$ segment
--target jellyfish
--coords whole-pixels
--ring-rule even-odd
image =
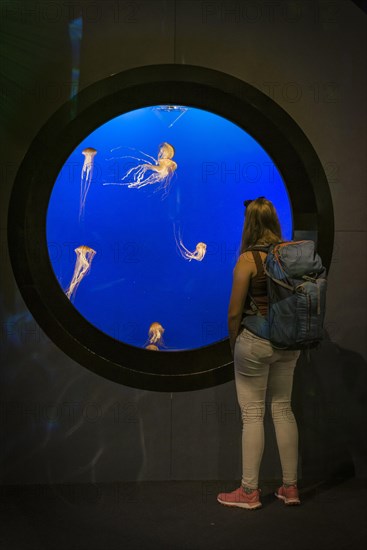
[[[181,256],[185,259],[189,261],[193,260],[202,261],[205,257],[207,245],[203,242],[198,242],[194,252],[189,251],[184,245],[179,231],[177,236],[175,230],[174,233],[177,248]]]
[[[157,160],[144,153],[142,153],[154,161],[154,164],[143,159],[127,155],[119,158],[133,158],[142,161],[142,163],[129,169],[125,175],[121,180],[122,181],[131,176],[132,181],[121,183],[111,183],[107,182],[102,185],[126,185],[130,188],[140,188],[149,185],[159,183],[158,190],[163,189],[165,195],[168,193],[171,180],[177,168],[177,163],[171,159],[173,158],[175,152],[174,147],[170,144],[165,142],[160,145]],[[146,176],[146,172],[151,172],[151,175]]]
[[[151,344],[150,344],[146,346],[145,349],[155,351],[159,351],[159,350],[158,346]]]
[[[79,220],[81,219],[83,215],[87,196],[90,186],[93,174],[94,161],[94,157],[97,153],[96,149],[90,147],[83,150],[82,153],[85,158],[81,173],[80,199]]]
[[[154,346],[160,345],[164,346],[163,338],[163,334],[165,330],[162,325],[158,322],[154,322],[150,325],[148,333],[149,341],[149,345],[156,345]],[[153,348],[148,348],[151,349]]]
[[[74,250],[77,256],[73,276],[69,286],[65,292],[66,296],[70,299],[74,298],[78,287],[80,283],[90,270],[92,261],[96,253],[96,251],[89,247],[84,245],[81,245]]]

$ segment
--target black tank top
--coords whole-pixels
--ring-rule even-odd
[[[251,279],[248,293],[246,299],[244,309],[244,315],[246,314],[245,312],[251,310],[250,301],[250,295],[251,295],[260,311],[262,315],[266,316],[267,314],[268,303],[266,275],[264,271],[261,257],[259,251],[251,251],[255,261],[257,269],[257,274]]]

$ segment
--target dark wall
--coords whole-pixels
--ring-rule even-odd
[[[366,95],[365,14],[351,2],[294,1],[254,2],[118,0],[68,2],[2,1],[1,6],[2,68],[1,153],[1,385],[0,390],[1,484],[188,479],[233,479],[241,477],[241,425],[233,382],[205,390],[173,394],[135,390],[101,378],[71,360],[45,336],[24,304],[14,279],[7,249],[6,222],[9,197],[17,169],[33,138],[52,113],[70,97],[73,62],[81,89],[98,80],[130,68],[163,63],[192,64],[219,70],[248,82],[271,97],[293,117],[313,144],[328,176],[335,212],[335,246],[330,270],[326,325],[329,339],[312,355],[310,364],[302,357],[295,372],[294,407],[300,430],[300,476],[305,479],[339,475],[366,476],[366,439],[364,427],[366,395],[366,266],[365,99]],[[280,467],[270,418],[266,419],[267,444],[261,471],[262,479],[280,478]],[[70,21],[81,14],[84,20],[79,62],[71,50],[68,26]]]

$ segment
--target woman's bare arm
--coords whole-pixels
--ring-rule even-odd
[[[228,325],[230,344],[232,355],[234,350],[235,341],[238,334],[242,317],[245,302],[250,284],[251,277],[254,273],[254,261],[251,253],[244,253],[239,258],[233,272],[233,281],[230,301],[228,311]]]

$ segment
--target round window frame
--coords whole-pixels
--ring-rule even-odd
[[[86,320],[67,299],[55,277],[49,257],[46,236],[47,209],[53,186],[60,170],[71,153],[86,136],[110,119],[132,110],[148,106],[169,104],[191,106],[212,112],[236,124],[253,137],[272,158],[281,174],[288,192],[293,212],[293,239],[311,238],[317,242],[317,248],[328,271],[332,254],[334,235],[334,218],[331,196],[325,172],[313,147],[299,126],[278,104],[253,86],[225,73],[197,66],[167,64],[142,67],[129,70],[92,84],[62,106],[43,126],[31,144],[17,172],[11,195],[8,216],[8,240],[10,257],[16,281],[27,306],[37,322],[54,343],[70,357],[91,371],[115,382],[135,388],[157,391],[189,391],[206,388],[224,383],[233,379],[233,363],[227,338],[201,348],[170,352],[153,352],[123,343],[102,332]]]

